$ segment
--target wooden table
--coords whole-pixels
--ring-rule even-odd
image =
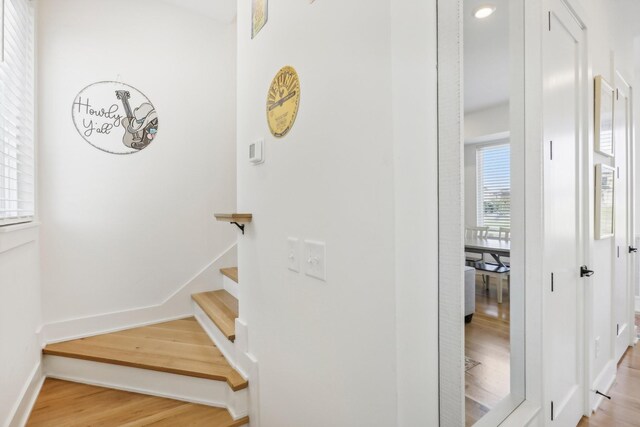
[[[465,239],[465,252],[483,254],[490,254],[499,266],[504,267],[506,266],[500,261],[500,257],[510,257],[510,240],[486,238],[488,239],[474,238]]]

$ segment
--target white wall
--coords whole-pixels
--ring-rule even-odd
[[[126,310],[160,303],[214,259],[232,245],[236,238],[236,229],[213,220],[213,212],[234,211],[236,203],[235,128],[235,84],[236,54],[235,25],[218,23],[212,19],[163,2],[148,0],[49,0],[41,2],[38,23],[40,38],[39,53],[40,196],[39,203],[42,225],[42,273],[45,323]],[[152,100],[159,114],[158,138],[145,150],[129,156],[115,156],[100,151],[87,144],[74,129],[70,114],[70,106],[79,90],[92,82],[117,78],[140,89]]]
[[[262,427],[388,425],[437,425],[437,265],[435,91],[435,2],[373,2],[358,0],[348,2],[271,0],[268,24],[254,40],[250,40],[250,2],[238,2],[238,209],[254,213],[254,220],[237,248],[241,273],[240,315],[248,322],[250,351],[259,362],[260,420]],[[301,80],[301,102],[297,122],[289,135],[279,141],[270,136],[265,118],[265,97],[272,77],[284,64],[296,67]],[[287,270],[286,237],[326,241],[327,282],[322,282]],[[247,143],[265,137],[266,161],[262,166],[250,166],[245,157]],[[405,87],[415,73],[417,86]],[[416,170],[424,180],[410,180]],[[406,263],[414,267],[409,271],[399,271]],[[416,126],[404,131],[401,124]]]
[[[611,308],[614,240],[610,238],[602,240],[592,240],[591,268],[598,273],[591,279],[592,285],[591,289],[593,306],[591,321],[591,336],[587,337],[588,341],[591,376],[586,384],[591,384],[599,378],[613,356],[612,349]],[[613,48],[613,39],[611,23],[612,18],[605,1],[589,1],[586,8],[588,23],[590,25],[589,48],[590,65],[594,76],[601,74],[610,82],[614,82],[612,70],[611,55]],[[613,160],[593,151],[593,166],[599,162],[613,167]],[[595,357],[595,339],[600,336],[600,346],[599,357]],[[589,194],[593,194],[594,190],[593,183],[589,182]],[[593,105],[593,90],[591,90],[589,105]],[[593,141],[593,132],[590,128],[590,140]],[[593,114],[593,108],[589,108],[590,114]],[[589,123],[593,123],[592,117]]]
[[[438,370],[438,267],[438,213],[435,201],[438,189],[436,171],[438,167],[437,122],[436,23],[436,1],[390,0],[392,15],[392,61],[394,136],[395,232],[395,286],[397,330],[396,372],[397,378],[397,423],[399,427],[438,425]]]
[[[478,142],[477,139],[498,134],[503,134],[509,131],[510,127],[509,120],[510,114],[509,101],[479,110],[471,111],[465,113],[464,132],[465,142],[473,141]]]
[[[41,294],[39,272],[38,228],[20,229],[8,232],[13,227],[2,227],[0,231],[0,338],[2,342],[0,348],[0,426],[8,425],[18,407],[23,394],[30,382],[31,378],[40,362],[40,347],[37,334],[41,319]]]
[[[591,200],[589,221],[591,229],[591,253],[590,266],[596,273],[591,280],[591,286],[587,288],[587,302],[591,309],[591,314],[587,319],[587,336],[589,375],[587,385],[592,388],[603,388],[607,386],[615,369],[614,351],[613,347],[615,330],[612,320],[612,305],[614,254],[614,239],[593,240],[593,197],[594,192],[593,169],[597,163],[613,166],[613,159],[593,151],[593,108],[589,107],[589,133],[590,144],[588,148],[593,155],[591,170],[587,176]],[[638,16],[629,7],[633,4],[626,1],[617,1],[613,8],[611,2],[603,0],[578,0],[587,27],[588,39],[590,77],[601,75],[612,84],[615,82],[614,71],[619,69],[631,82],[633,71],[633,62],[628,59],[633,57],[633,38],[630,31],[620,31],[621,27],[630,30],[636,27],[632,17]],[[599,356],[596,358],[595,341],[599,336],[600,340]],[[593,105],[593,88],[591,87],[588,102],[589,106]],[[626,16],[628,21],[620,20]]]

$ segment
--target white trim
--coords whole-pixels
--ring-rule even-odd
[[[640,296],[635,296],[635,311],[636,313],[640,313]]]
[[[123,311],[67,320],[45,324],[42,330],[43,338],[46,343],[52,343],[102,334],[192,316],[191,295],[195,293],[208,291],[222,288],[222,281],[219,269],[236,263],[236,244],[234,244],[160,304]]]
[[[508,418],[503,421],[500,425],[500,427],[523,427],[543,425],[541,407],[538,405],[533,403],[529,400],[525,400],[515,411],[510,414]]]
[[[254,355],[249,353],[248,336],[248,326],[244,320],[238,318],[235,323],[236,327],[236,339],[234,342],[236,353],[238,370],[249,380],[249,399],[251,403],[249,411],[249,415],[251,423],[251,427],[259,427],[260,425],[259,385],[258,362]]]
[[[39,227],[41,224],[40,222],[33,220],[29,220],[31,221],[14,224],[8,225],[4,225],[0,226],[0,233],[8,233],[26,229]]]
[[[249,408],[251,427],[260,427],[259,410],[259,388],[258,361],[249,351],[248,338],[248,326],[244,320],[237,318],[235,322],[235,341],[231,342],[219,329],[200,307],[195,301],[193,303],[194,311],[197,320],[210,338],[216,345],[230,364],[249,382],[249,400],[251,404]]]
[[[39,223],[34,222],[30,223],[0,227],[0,254],[34,242],[38,240],[39,232]]]
[[[543,411],[542,316],[543,286],[526,286],[526,284],[543,284],[542,266],[543,230],[542,204],[543,164],[542,130],[542,37],[543,25],[542,0],[525,0],[522,5],[524,12],[524,60],[525,78],[522,82],[525,100],[523,115],[524,115],[524,145],[522,154],[526,176],[524,183],[524,203],[525,219],[523,224],[525,239],[523,243],[524,251],[524,295],[526,306],[524,317],[524,335],[525,385],[526,400],[501,424],[506,426],[543,425],[545,416]]]
[[[610,360],[597,377],[591,388],[592,393],[589,393],[590,398],[589,407],[591,412],[597,411],[603,400],[603,397],[595,394],[596,390],[597,390],[603,393],[608,393],[616,379],[617,373],[617,364],[615,360]]]
[[[473,425],[473,427],[492,427],[500,425],[504,421],[514,412],[514,408],[518,408],[523,402],[523,398],[510,393],[503,399],[491,408],[492,409]],[[531,413],[524,416],[531,418]]]
[[[463,115],[461,86],[463,54],[462,43],[463,8],[461,0],[438,0],[437,6],[438,34],[438,180],[438,231],[439,253],[438,257],[439,321],[439,406],[440,426],[464,426],[464,403],[465,397],[464,376],[463,291],[464,275],[462,258],[464,235],[463,201],[462,196],[464,192],[462,175],[463,165]]]
[[[247,388],[234,392],[226,382],[131,367],[56,356],[47,355],[43,358],[44,374],[48,377],[138,393],[184,401],[227,409],[235,420],[248,415],[248,392]]]
[[[32,409],[36,401],[45,378],[42,371],[42,365],[39,361],[21,390],[20,397],[16,402],[10,414],[7,419],[5,426],[8,427],[20,427],[25,425],[30,415]]]

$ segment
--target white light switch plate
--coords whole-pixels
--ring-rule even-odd
[[[305,246],[303,262],[305,263],[305,274],[311,277],[326,281],[325,260],[325,243],[322,242],[310,241],[305,240]]]
[[[289,237],[287,240],[287,249],[288,265],[288,269],[295,272],[300,272],[300,246],[298,238]]]
[[[249,145],[249,161],[255,165],[260,164],[264,162],[264,140],[259,140],[254,142]]]

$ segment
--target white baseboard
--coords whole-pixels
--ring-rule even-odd
[[[249,411],[248,403],[249,393],[246,388],[235,392],[230,388],[226,382],[137,368],[63,357],[47,355],[43,359],[44,366],[43,371],[45,376],[64,380],[156,396],[212,406],[226,408],[235,420],[248,415]]]
[[[23,388],[20,394],[20,397],[7,420],[6,427],[21,427],[26,425],[32,409],[36,401],[45,378],[42,371],[42,366],[40,361],[34,368]]]
[[[236,244],[234,244],[221,255],[209,264],[177,290],[161,304],[129,310],[73,319],[45,324],[42,329],[42,338],[45,343],[51,343],[86,337],[160,322],[173,320],[193,315],[191,304],[191,294],[206,291],[222,289],[223,283],[219,270],[230,265],[235,265],[237,256]]]
[[[248,410],[251,427],[260,427],[260,421],[259,410],[260,406],[259,399],[259,391],[260,389],[259,384],[258,361],[251,353],[242,353],[246,357],[249,363],[247,371],[248,371],[249,385],[249,406]]]
[[[610,360],[593,383],[590,394],[590,402],[591,412],[596,412],[602,402],[603,397],[595,394],[596,389],[597,390],[603,393],[607,393],[615,381],[617,373],[617,365],[615,360]]]

